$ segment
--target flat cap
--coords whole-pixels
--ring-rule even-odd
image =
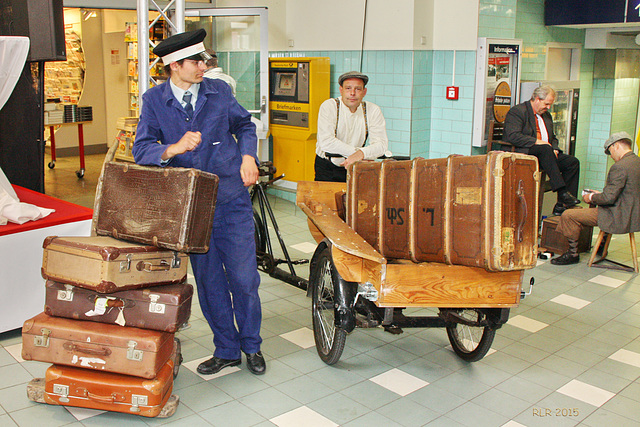
[[[610,146],[616,142],[622,140],[627,140],[631,146],[632,142],[630,135],[626,132],[622,131],[623,132],[618,132],[613,134],[605,141],[604,146],[604,150],[605,154],[609,155],[610,154],[609,149]]]
[[[368,76],[362,73],[355,71],[350,71],[343,74],[339,77],[339,85],[342,86],[343,82],[348,79],[354,78],[363,80],[365,87],[369,80]]]
[[[153,49],[153,53],[161,58],[165,65],[193,56],[198,55],[205,61],[212,58],[206,51],[203,41],[207,33],[203,28],[198,30],[180,33],[172,36],[162,41]]]

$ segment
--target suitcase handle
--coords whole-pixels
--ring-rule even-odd
[[[161,260],[159,265],[153,265],[153,263],[140,261],[136,267],[138,271],[152,272],[157,271],[166,271],[170,270],[171,266],[167,261]]]
[[[96,348],[84,347],[72,342],[67,342],[63,344],[63,348],[68,351],[78,352],[91,355],[104,356],[109,356],[112,351],[108,347]]]
[[[105,396],[99,395],[92,393],[85,389],[84,393],[87,398],[93,401],[101,403],[111,404],[115,402],[121,402],[125,401],[125,396],[117,393],[113,393],[109,396]]]
[[[524,185],[523,180],[519,180],[518,189],[516,193],[518,197],[519,205],[518,214],[519,212],[519,221],[517,231],[517,236],[518,242],[522,242],[524,237],[523,236],[523,231],[524,227],[528,214],[528,210],[525,196],[524,195]]]

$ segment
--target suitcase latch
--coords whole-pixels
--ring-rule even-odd
[[[141,361],[142,361],[143,357],[143,351],[141,350],[136,350],[137,342],[132,340],[128,341],[127,358],[128,360]]]
[[[59,395],[60,397],[59,401],[65,403],[69,402],[68,396],[69,394],[69,387],[68,385],[58,384],[54,384],[53,387],[53,392],[55,395]]]
[[[164,314],[165,312],[165,304],[157,302],[160,296],[160,295],[155,294],[151,294],[149,297],[151,301],[149,305],[149,312],[151,313]]]
[[[34,336],[34,346],[39,347],[49,347],[49,337],[51,333],[50,329],[44,328],[41,329],[42,336]]]
[[[173,254],[173,258],[171,266],[173,268],[180,268],[181,264],[181,259],[179,255],[179,253],[174,251]]]
[[[135,412],[140,412],[140,406],[147,406],[148,404],[148,396],[132,394],[132,405],[133,405],[130,409],[130,411]]]
[[[132,256],[131,254],[127,254],[126,256],[126,260],[120,262],[120,272],[126,272],[130,270],[131,266],[131,260]]]
[[[59,290],[57,293],[57,299],[61,301],[73,301],[74,290],[74,286],[68,284],[64,284],[65,288],[64,290]]]

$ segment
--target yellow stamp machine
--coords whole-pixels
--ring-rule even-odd
[[[314,180],[314,166],[318,111],[321,103],[330,97],[330,60],[325,57],[287,57],[285,58],[269,58],[270,96],[270,129],[273,140],[273,161],[278,173],[285,173],[285,180],[292,181]]]

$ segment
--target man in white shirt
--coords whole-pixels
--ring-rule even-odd
[[[339,78],[339,88],[341,97],[324,101],[321,105],[319,111],[315,166],[315,181],[322,181],[346,182],[346,167],[360,160],[367,159],[375,159],[385,153],[388,148],[388,140],[386,132],[386,123],[380,108],[373,103],[362,101],[367,92],[368,75],[354,71],[342,74]],[[340,157],[327,157],[329,153]],[[365,146],[367,139],[369,143]]]
[[[222,68],[218,66],[218,59],[215,51],[208,49],[205,51],[212,57],[206,62],[207,68],[204,74],[204,77],[215,79],[219,79],[225,81],[230,87],[232,91],[233,96],[236,97],[236,80],[232,77],[224,73]]]

